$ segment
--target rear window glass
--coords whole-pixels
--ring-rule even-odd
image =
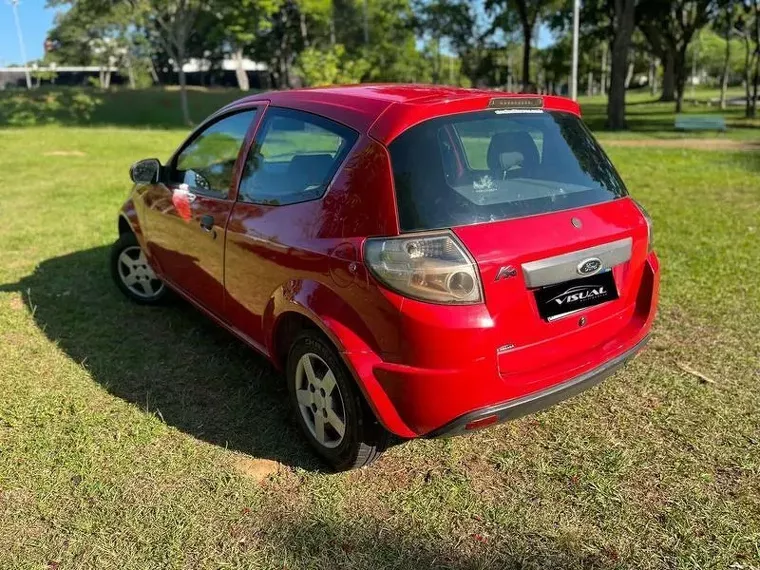
[[[625,187],[608,158],[580,119],[568,112],[514,112],[485,111],[436,118],[413,127],[394,140],[390,148],[401,231],[413,231],[460,226],[551,212],[609,201],[627,195]]]

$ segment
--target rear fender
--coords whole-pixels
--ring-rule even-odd
[[[283,366],[278,360],[276,342],[277,328],[286,314],[294,312],[306,318],[330,340],[338,351],[377,418],[386,429],[400,437],[412,437],[416,435],[402,420],[388,396],[374,375],[373,367],[381,362],[381,358],[358,333],[366,330],[366,325],[353,308],[327,286],[316,281],[299,279],[287,282],[273,294],[264,313],[263,326],[267,332],[266,347],[277,367]]]

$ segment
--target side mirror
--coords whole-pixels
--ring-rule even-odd
[[[137,184],[155,184],[160,180],[161,168],[161,162],[157,159],[146,159],[137,162],[130,167],[130,177],[133,182]]]

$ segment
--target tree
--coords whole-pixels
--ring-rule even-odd
[[[725,31],[725,48],[721,80],[720,108],[725,111],[727,104],[726,97],[730,71],[732,38],[735,21],[735,11],[737,2],[734,0],[728,0],[720,13],[718,27]]]
[[[243,66],[245,50],[252,46],[258,35],[270,27],[269,15],[276,11],[277,5],[276,0],[237,0],[233,2],[221,2],[217,12],[215,13],[219,20],[220,30],[220,43],[227,43],[230,47],[236,62],[236,77],[239,88],[243,91],[247,91],[250,87],[247,73]]]
[[[149,9],[146,14],[147,22],[152,23],[163,46],[172,59],[178,73],[180,92],[181,109],[185,123],[192,126],[192,120],[190,112],[187,94],[187,83],[184,67],[187,62],[187,47],[194,25],[205,5],[204,0],[145,0]],[[132,1],[132,5],[137,5],[138,1]]]
[[[737,18],[735,29],[738,36],[742,39],[745,48],[744,69],[745,96],[746,98],[745,115],[748,119],[757,117],[757,105],[760,92],[760,0],[743,0],[741,15]]]
[[[625,109],[626,81],[628,73],[628,60],[632,37],[635,26],[635,13],[638,0],[609,0],[608,5],[610,10],[612,31],[611,52],[610,84],[608,100],[607,117],[607,127],[613,130],[618,130],[626,128]]]
[[[676,112],[682,112],[686,80],[688,76],[687,50],[696,33],[717,17],[719,9],[725,0],[641,0],[637,12],[638,25],[655,51],[660,53],[665,66],[664,87],[672,80],[675,88]],[[665,90],[666,95],[671,95]]]
[[[494,25],[502,29],[503,33],[508,34],[517,27],[521,28],[523,45],[522,72],[523,85],[527,87],[531,82],[530,64],[531,60],[531,51],[534,34],[537,30],[537,25],[551,5],[557,3],[550,0],[486,0],[486,9],[495,14]]]
[[[629,62],[631,55],[632,41],[636,20],[636,11],[640,0],[585,0],[582,5],[581,24],[581,38],[593,46],[595,43],[608,44],[610,48],[610,60],[609,89],[607,109],[607,127],[613,130],[626,129],[625,110],[626,85],[629,77]],[[570,30],[572,4],[568,2],[560,13],[549,21],[554,30]],[[601,69],[602,77],[606,71],[606,60]],[[607,50],[599,50],[606,55]]]
[[[358,84],[369,69],[369,63],[363,59],[351,59],[342,44],[337,44],[322,50],[312,47],[307,47],[299,56],[296,68],[301,74],[306,86],[319,86],[339,84]]]
[[[443,74],[442,67],[442,43],[446,42],[451,50],[458,55],[460,60],[474,53],[472,49],[482,42],[482,36],[476,28],[476,18],[472,4],[466,0],[418,0],[414,5],[415,18],[414,25],[420,38],[433,47],[434,52],[432,56],[433,66],[433,82],[439,82]]]
[[[344,43],[349,54],[354,50],[371,64],[362,81],[391,81],[414,82],[419,80],[421,74],[427,66],[416,45],[414,12],[410,0],[368,0],[369,45],[365,45],[361,25],[355,29],[360,32],[358,38],[359,43],[355,43],[353,50],[350,43]],[[363,8],[356,12],[360,21],[363,21]],[[363,0],[359,0],[357,4],[363,4]]]
[[[131,15],[125,5],[114,6],[97,0],[82,0],[72,4],[67,11],[57,14],[53,27],[49,33],[48,44],[53,48],[48,55],[51,62],[98,66],[100,70],[99,77],[101,88],[107,89],[110,85],[112,69],[117,66],[126,67],[131,79],[134,58],[133,33],[130,27]],[[49,6],[60,6],[61,2],[49,2]]]

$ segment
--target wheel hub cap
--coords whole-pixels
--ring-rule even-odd
[[[336,448],[343,440],[345,429],[345,410],[343,398],[334,376],[333,372],[323,359],[314,353],[307,353],[301,357],[296,367],[295,380],[296,395],[300,412],[309,430],[316,440],[322,445],[329,448]]]
[[[146,298],[151,298],[156,296],[162,292],[164,285],[157,277],[149,265],[143,252],[139,246],[131,246],[124,249],[120,254],[118,260],[118,270],[120,278],[125,286],[134,294],[139,297]]]

